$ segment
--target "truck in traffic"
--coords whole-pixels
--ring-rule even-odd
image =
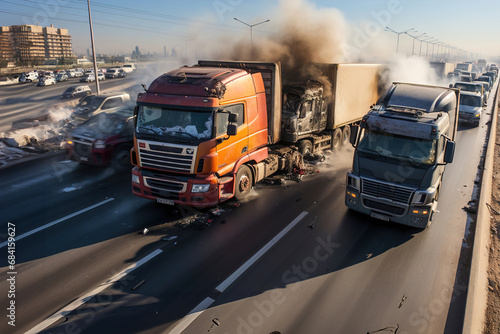
[[[353,128],[351,142],[355,148],[352,171],[347,172],[345,203],[348,208],[382,220],[422,228],[429,226],[436,211],[445,165],[452,162],[455,148],[454,140],[457,128],[459,99],[460,93],[458,89],[402,83],[394,83],[388,91],[364,117],[359,127]]]
[[[378,97],[379,65],[332,64],[318,65],[329,84],[323,84],[315,80],[287,85],[283,85],[280,63],[199,61],[196,66],[183,67],[165,74],[154,80],[145,93],[139,93],[137,100],[134,147],[131,152],[132,165],[132,190],[135,195],[169,205],[180,204],[196,207],[211,207],[233,197],[239,200],[244,199],[255,183],[280,170],[292,168],[301,158],[297,148],[304,153],[326,148],[337,148],[349,139],[351,125],[359,121]]]
[[[442,61],[438,61],[434,62],[429,63],[431,67],[434,71],[439,79],[446,77],[449,73],[453,73],[455,68],[455,64],[453,63],[446,62]]]

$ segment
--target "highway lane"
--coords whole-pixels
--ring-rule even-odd
[[[44,87],[37,87],[35,83],[30,83],[4,86],[0,86],[0,133],[10,130],[12,123],[20,119],[37,117],[43,115],[49,107],[62,101],[60,98],[64,90],[69,87],[75,85],[89,85],[92,91],[96,92],[95,82],[87,83],[80,83],[78,78],[71,78],[66,82],[60,82],[50,86]],[[126,90],[131,93],[131,97],[135,100],[136,94],[143,90],[141,84],[149,85],[156,77],[169,70],[183,66],[177,61],[168,61],[164,62],[158,62],[141,64],[141,70],[131,73],[125,78],[107,79],[100,82],[100,90],[122,91],[125,88],[132,87]]]
[[[447,167],[437,215],[431,228],[423,231],[381,222],[359,214],[348,212],[344,205],[344,177],[350,164],[348,158],[336,161],[335,168],[313,176],[306,182],[287,188],[276,188],[263,191],[258,198],[243,205],[228,216],[227,222],[204,232],[170,253],[166,250],[133,275],[145,283],[135,290],[117,285],[98,296],[81,309],[69,314],[67,322],[47,331],[53,334],[72,327],[87,333],[105,333],[111,330],[123,332],[178,333],[176,326],[187,320],[184,333],[269,333],[276,331],[283,333],[365,333],[369,332],[406,333],[456,333],[461,331],[467,282],[461,280],[457,269],[469,217],[462,209],[474,196],[474,183],[484,144],[487,115],[479,128],[461,127],[457,137],[458,145],[454,163]],[[216,291],[217,286],[302,212],[308,213],[301,221],[221,294]],[[238,232],[227,228],[238,225]]]
[[[71,78],[65,82],[59,82],[54,85],[43,87],[36,86],[36,83],[29,83],[6,86],[0,86],[0,132],[4,132],[10,130],[13,122],[26,118],[31,118],[40,116],[44,114],[48,108],[55,104],[66,101],[61,99],[62,94],[67,87],[78,85],[87,85],[91,88],[92,92],[96,92],[95,82],[87,83],[80,83],[78,78]],[[143,77],[140,73],[133,73],[125,78],[109,79],[100,82],[100,90],[107,90],[113,89],[120,90],[124,87],[130,86],[131,83],[136,83],[135,91],[140,91]]]
[[[452,307],[458,304],[465,291],[455,280],[467,215],[461,210],[472,196],[472,188],[482,144],[481,129],[464,129],[458,133],[459,147],[455,161],[448,169],[439,207],[440,211],[431,229],[423,231],[394,226],[348,213],[343,203],[345,172],[349,168],[352,151],[343,159],[331,158],[334,169],[328,168],[298,184],[290,183],[288,188],[279,186],[258,188],[259,196],[229,213],[222,225],[220,221],[203,231],[168,230],[165,223],[174,219],[177,214],[130,195],[130,174],[107,174],[106,169],[91,169],[70,165],[65,171],[58,168],[61,158],[2,171],[1,187],[8,190],[0,199],[2,211],[24,232],[108,198],[113,201],[19,241],[19,305],[25,306],[19,312],[19,333],[29,329],[72,300],[95,287],[117,272],[157,249],[163,249],[162,253],[102,294],[98,303],[91,302],[68,316],[68,320],[50,333],[73,326],[90,333],[107,332],[117,328],[120,332],[172,330],[179,320],[209,295],[216,301],[192,323],[185,333],[205,332],[215,316],[218,320],[210,332],[236,332],[244,327],[256,332],[278,330],[289,333],[330,332],[325,329],[372,331],[397,324],[409,332],[439,332],[454,325],[459,328],[461,319],[452,318],[447,324],[448,305],[454,293]],[[213,289],[305,210],[307,216],[221,295]],[[315,253],[317,246],[332,241],[332,254]],[[179,236],[178,245],[160,239],[172,231]],[[257,305],[270,305],[266,300],[276,304],[273,309],[259,309]],[[310,272],[294,272],[296,266],[308,266]],[[154,233],[139,235],[144,227],[150,228]],[[1,274],[5,275],[5,259],[1,259]],[[2,280],[0,291],[6,291],[8,285]],[[9,330],[5,323],[0,323],[0,331]],[[72,187],[77,188],[81,189],[67,192],[60,190]],[[23,194],[20,189],[29,191],[34,197]],[[1,296],[0,303],[5,304],[7,297]],[[395,311],[387,306],[397,303]],[[306,227],[315,221],[315,229]],[[142,280],[146,281],[132,291]]]
[[[0,242],[6,241],[7,222],[15,223],[17,236],[107,199],[111,201],[31,235],[16,242],[16,260],[18,320],[16,330],[23,332],[53,313],[63,305],[106,279],[112,274],[141,258],[148,249],[148,245],[153,245],[161,240],[162,232],[140,235],[139,231],[157,226],[170,220],[167,210],[154,210],[154,204],[134,197],[130,191],[130,172],[112,173],[105,169],[93,169],[71,163],[65,174],[56,175],[53,169],[54,163],[58,164],[62,156],[38,164],[34,162],[2,171],[0,205],[3,221]],[[7,256],[0,258],[0,276],[7,277]],[[0,333],[12,332],[5,322],[0,322]],[[0,291],[8,291],[7,280],[0,281]],[[7,293],[0,295],[0,304],[7,305]],[[23,176],[31,182],[19,187]],[[6,254],[6,246],[1,251]],[[41,175],[52,176],[46,178]]]

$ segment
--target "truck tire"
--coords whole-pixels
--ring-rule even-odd
[[[242,164],[238,170],[236,174],[235,181],[235,198],[240,201],[244,199],[252,189],[253,181],[253,177],[252,172],[248,166]]]
[[[350,142],[350,138],[351,130],[349,125],[345,125],[342,130],[342,139],[341,146],[345,146]]]
[[[299,143],[299,152],[304,156],[309,153],[313,153],[313,146],[311,141],[309,140],[301,140]]]
[[[342,132],[339,127],[338,129],[335,129],[332,135],[332,149],[333,151],[337,151],[340,149],[342,140]]]

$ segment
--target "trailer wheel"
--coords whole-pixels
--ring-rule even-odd
[[[304,156],[309,153],[313,153],[313,146],[311,141],[309,140],[301,140],[299,144],[299,152]]]
[[[253,178],[252,173],[249,167],[243,164],[238,170],[235,180],[235,198],[240,201],[244,199],[252,189],[253,182]]]
[[[350,140],[351,130],[349,125],[345,125],[343,128],[342,133],[342,141],[341,145],[344,146],[346,146],[349,142]]]
[[[332,135],[332,149],[333,151],[337,151],[340,149],[342,140],[342,132],[339,127],[338,129],[335,129]]]

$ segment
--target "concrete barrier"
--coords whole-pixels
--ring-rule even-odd
[[[490,131],[483,169],[481,188],[479,200],[471,264],[466,304],[463,329],[463,334],[482,334],[484,329],[485,317],[488,299],[488,272],[490,237],[490,214],[487,204],[491,198],[493,170],[493,165],[495,149],[498,106],[498,86],[493,102]]]

